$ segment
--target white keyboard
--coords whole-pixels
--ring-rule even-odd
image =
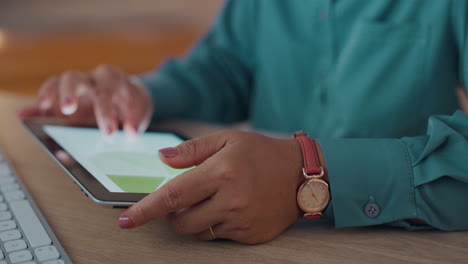
[[[14,263],[29,264],[67,264],[71,262],[58,240],[37,207],[29,194],[15,173],[11,165],[0,150],[0,264]]]

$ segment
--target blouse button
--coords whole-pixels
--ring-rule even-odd
[[[365,207],[364,211],[367,217],[372,218],[373,218],[377,217],[380,213],[380,208],[376,203],[370,202]]]

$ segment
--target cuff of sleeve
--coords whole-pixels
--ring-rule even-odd
[[[336,227],[366,226],[382,224],[406,219],[417,218],[411,162],[406,148],[400,140],[396,139],[333,139],[331,140],[318,140],[323,151],[328,171],[333,205],[333,212]]]

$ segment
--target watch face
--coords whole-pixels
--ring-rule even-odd
[[[311,213],[320,212],[324,210],[327,205],[329,201],[329,191],[328,184],[322,180],[318,179],[312,179],[314,180],[309,180],[303,183],[298,192],[297,197],[298,205],[303,211],[307,213]]]

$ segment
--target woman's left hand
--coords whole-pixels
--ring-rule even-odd
[[[240,243],[253,244],[265,242],[274,238],[297,220],[300,214],[296,201],[297,188],[303,180],[301,149],[298,140],[275,139],[254,133],[234,131],[225,131],[187,141],[174,148],[161,149],[159,153],[161,159],[170,166],[178,168],[196,167],[178,176],[125,211],[119,219],[120,228],[131,228],[140,226],[152,220],[166,215],[170,225],[174,231],[180,234],[193,235],[202,240],[211,240],[215,239],[210,230],[210,226],[217,238],[231,239]]]

